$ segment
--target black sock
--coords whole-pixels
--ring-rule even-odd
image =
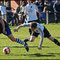
[[[60,46],[60,42],[59,44],[58,40],[54,39],[54,43],[58,45],[59,46]]]
[[[30,41],[29,40],[29,39],[25,39],[24,42]]]

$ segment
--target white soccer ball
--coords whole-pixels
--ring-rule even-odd
[[[8,54],[11,52],[10,48],[6,47],[4,48],[3,49],[3,53]]]

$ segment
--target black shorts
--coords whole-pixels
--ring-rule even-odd
[[[8,33],[4,34],[5,35],[7,36],[12,34],[11,30],[10,30],[9,26],[7,27],[5,27],[5,31]],[[0,25],[0,34],[4,32],[3,31],[1,28],[2,28]]]
[[[39,23],[38,20],[34,20],[32,21],[28,21],[28,23],[32,22],[36,22]]]
[[[48,30],[44,27],[44,32],[43,30],[44,34],[44,38],[45,37],[49,38],[51,35]],[[34,32],[33,34],[30,28],[29,31],[30,35],[32,35],[36,37],[39,37],[37,36],[41,33],[39,33]]]
[[[44,27],[44,37],[45,37],[49,38],[51,35],[48,30]]]
[[[38,37],[38,36],[40,33],[33,32],[33,34],[30,28],[29,31],[30,35],[37,37]]]

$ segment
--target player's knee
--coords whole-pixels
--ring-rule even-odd
[[[35,39],[35,37],[33,36],[30,37],[30,42],[33,42]]]
[[[30,42],[33,42],[35,40],[30,40]]]
[[[10,40],[13,42],[15,42],[15,40],[13,39]]]
[[[48,39],[52,41],[54,40],[54,39],[51,35]]]
[[[31,40],[30,38],[30,42],[33,42],[34,41],[33,37]]]

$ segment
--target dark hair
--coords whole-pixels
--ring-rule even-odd
[[[30,28],[36,28],[37,27],[37,23],[36,22],[32,22],[30,26],[32,27]]]

